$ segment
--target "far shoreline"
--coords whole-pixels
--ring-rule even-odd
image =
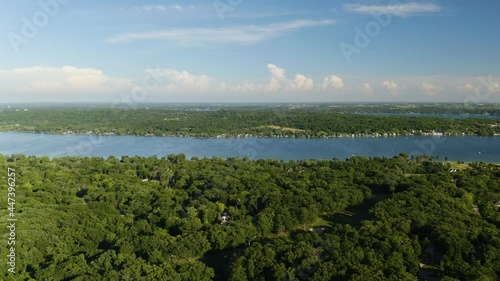
[[[423,132],[403,134],[392,133],[356,134],[339,133],[335,135],[317,136],[305,135],[274,135],[268,136],[264,135],[244,134],[224,134],[213,136],[186,135],[166,134],[117,134],[113,132],[98,133],[90,132],[85,132],[85,133],[69,131],[63,132],[45,132],[0,130],[0,133],[19,133],[34,134],[57,135],[97,136],[111,136],[118,137],[122,136],[139,137],[160,137],[158,138],[167,137],[183,138],[204,139],[223,139],[266,138],[273,139],[277,138],[290,139],[318,139],[341,138],[384,138],[407,137],[434,137],[438,138],[455,137],[496,137],[500,136],[500,133],[496,133],[492,135],[486,136],[475,134],[468,134],[464,133],[450,134],[438,132]]]

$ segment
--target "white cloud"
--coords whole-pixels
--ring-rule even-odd
[[[290,86],[290,89],[293,91],[309,91],[313,89],[314,87],[314,83],[312,79],[305,76],[301,74],[296,74],[295,78],[293,82]]]
[[[422,84],[422,88],[426,93],[426,94],[430,96],[434,96],[435,95],[443,90],[443,88],[437,86],[424,82]]]
[[[165,11],[173,9],[179,11],[183,11],[184,9],[185,8],[181,5],[176,4],[176,5],[169,6],[165,5],[145,5],[140,7],[141,10],[148,11]],[[190,4],[189,8],[194,9],[194,6]]]
[[[273,64],[268,64],[267,67],[272,77],[276,79],[278,81],[283,81],[286,79],[285,76],[286,71],[284,69],[280,68]]]
[[[343,6],[344,10],[351,12],[357,13],[374,14],[378,14],[389,13],[395,16],[406,17],[414,15],[429,13],[436,13],[441,11],[442,7],[438,5],[431,3],[426,3],[408,2],[408,3],[389,5],[373,5],[351,4],[347,4]]]
[[[214,94],[220,92],[257,92],[300,91],[311,91],[314,87],[314,81],[302,74],[296,74],[293,80],[287,79],[285,70],[273,64],[267,64],[270,77],[269,84],[260,84],[246,83],[231,85],[204,74],[196,74],[186,71],[165,68],[145,69],[143,78],[150,77],[146,80],[134,81],[124,78],[110,77],[104,74],[101,70],[93,68],[80,68],[72,66],[55,67],[43,66],[36,66],[28,68],[21,68],[10,70],[0,70],[0,92],[6,92],[27,94],[33,97],[47,94],[60,100],[65,100],[69,95],[85,97],[86,95],[107,94],[117,94],[130,93],[136,86],[144,86],[148,92],[159,95],[198,92]]]
[[[319,88],[325,90],[330,88],[337,89],[341,89],[344,87],[344,83],[342,79],[339,77],[335,75],[330,75],[332,76],[326,77],[324,78],[322,83]]]
[[[364,83],[362,88],[365,93],[372,94],[373,90],[370,84],[368,83]]]
[[[491,93],[500,93],[500,84],[496,82],[493,81],[493,77],[491,76],[487,77],[479,77],[479,80],[482,87],[486,88],[487,91]]]
[[[43,66],[35,66],[27,68],[20,68],[9,70],[0,70],[0,79],[1,89],[18,92],[42,94],[47,93],[53,94],[56,93],[70,93],[78,94],[90,92],[97,93],[110,93],[118,90],[122,90],[131,88],[133,83],[130,79],[111,77],[106,75],[100,70],[93,68],[79,68],[72,66],[55,67]]]
[[[141,9],[147,11],[166,11],[168,9],[167,6],[163,5],[144,5],[146,6],[142,6]]]
[[[218,83],[215,79],[203,74],[197,75],[189,72],[163,68],[151,69],[145,69],[141,80],[135,81],[131,79],[107,76],[102,70],[91,68],[80,68],[72,66],[55,67],[43,66],[34,66],[34,67],[5,70],[0,70],[0,93],[8,93],[12,96],[27,101],[41,101],[54,100],[58,101],[75,100],[109,101],[110,99],[117,98],[123,95],[130,95],[139,86],[149,93],[164,97],[170,94],[205,92],[210,91],[215,92],[220,91],[225,87],[223,82]]]
[[[461,86],[458,86],[457,89],[462,91],[469,92],[474,92],[476,91],[476,87],[474,87],[471,83],[467,83]]]
[[[5,102],[18,101],[26,102],[51,101],[92,101],[105,102],[110,101],[124,94],[130,96],[134,89],[141,86],[147,90],[149,100],[178,101],[267,101],[332,101],[331,88],[346,94],[338,95],[336,101],[396,101],[415,101],[415,96],[421,101],[463,102],[469,96],[476,96],[482,102],[499,102],[500,85],[498,76],[489,78],[440,76],[401,76],[389,78],[397,79],[398,83],[390,79],[385,80],[378,77],[364,77],[331,75],[324,78],[312,78],[302,71],[290,73],[284,69],[274,64],[267,64],[268,76],[261,82],[257,82],[250,77],[247,82],[240,83],[236,82],[228,83],[222,76],[217,79],[208,74],[166,68],[146,69],[142,75],[138,73],[137,80],[120,77],[113,77],[99,69],[70,66],[55,67],[51,66],[37,66],[5,70],[0,70],[0,100]],[[384,92],[389,92],[394,96],[390,97]]]
[[[263,92],[270,91],[271,87],[267,85],[258,84],[254,84],[249,82],[244,82],[244,83],[233,85],[229,87],[225,88],[230,91],[235,92]]]
[[[271,77],[268,84],[256,84],[248,82],[238,84],[228,87],[228,89],[238,92],[274,92],[283,91],[306,92],[313,90],[315,86],[314,80],[302,74],[296,74],[293,80],[287,78],[285,69],[279,67],[273,64],[268,64],[267,67]],[[343,87],[342,79],[334,75],[331,77],[324,78],[327,82],[325,85],[325,89],[329,87],[339,89]]]
[[[383,87],[389,90],[392,95],[399,95],[398,88],[398,84],[393,81],[383,81],[382,83]]]
[[[301,92],[310,91],[314,89],[314,80],[302,74],[296,74],[294,79],[292,80],[286,78],[286,73],[285,69],[279,67],[273,64],[268,64],[267,67],[269,72],[271,76],[268,84],[255,84],[250,82],[246,82],[233,85],[227,88],[232,91],[239,92],[268,92],[291,91]]]
[[[308,11],[265,11],[267,12],[251,13],[246,13],[242,14],[236,13],[237,14],[231,13],[233,14],[224,15],[224,18],[228,18],[249,19],[270,18],[278,17],[291,16],[310,14],[314,14],[312,12]]]
[[[500,93],[500,84],[496,83],[494,84],[492,84],[491,87],[488,88],[488,90],[492,93]]]
[[[470,83],[467,83],[461,86],[458,86],[457,89],[464,92],[473,93],[478,93],[485,92],[494,93],[492,94],[500,93],[500,84],[492,81],[482,80],[484,81],[479,81],[479,82],[476,87]]]
[[[267,67],[271,75],[270,81],[268,85],[259,84],[255,84],[250,82],[246,82],[234,85],[230,87],[230,90],[237,92],[276,92],[281,89],[286,82],[285,71],[284,69],[280,68],[273,64],[268,64]]]
[[[186,71],[181,71],[170,69],[166,69],[159,68],[155,69],[146,69],[145,73],[149,74],[153,77],[159,82],[152,89],[152,91],[157,92],[171,92],[186,91],[190,92],[207,91],[215,88],[216,83],[215,79],[210,77],[206,75],[197,75],[190,73]]]
[[[275,92],[282,88],[282,84],[286,82],[285,74],[285,70],[276,66],[276,65],[272,64],[268,64],[267,67],[271,75],[271,79],[269,85],[263,89],[266,89],[271,92]],[[256,89],[258,88],[262,88],[262,86],[257,86]]]
[[[164,40],[184,44],[204,44],[208,43],[223,44],[253,44],[276,37],[283,34],[283,33],[308,27],[323,26],[335,24],[335,20],[321,20],[317,21],[311,20],[296,20],[287,22],[274,24],[262,25],[258,26],[252,25],[228,27],[210,28],[173,28],[157,31],[135,33],[119,34],[107,39],[106,42],[113,44],[118,43],[123,43],[138,40]]]

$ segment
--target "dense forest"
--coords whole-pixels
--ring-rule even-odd
[[[219,108],[213,109],[196,110],[190,107],[184,108],[139,108],[135,109],[85,108],[76,108],[58,107],[54,108],[38,107],[29,109],[7,108],[0,109],[0,131],[9,131],[66,134],[93,134],[169,136],[212,137],[258,136],[273,137],[326,137],[371,136],[420,135],[439,133],[450,135],[472,135],[491,136],[500,133],[499,119],[491,118],[450,118],[423,116],[372,116],[363,114],[339,113],[296,105],[294,109],[279,107],[274,108],[267,107],[256,109]],[[363,110],[367,110],[371,107],[365,106]]]
[[[408,158],[405,153],[392,158],[351,157],[347,159],[291,161],[207,158],[186,159],[185,155],[171,155],[161,158],[154,157],[88,158],[71,157],[55,158],[16,155],[0,156],[0,164],[4,181],[2,201],[7,208],[7,178],[15,177],[16,223],[16,261],[15,274],[7,272],[8,263],[2,262],[1,280],[279,280],[416,280],[417,276],[422,280],[497,280],[500,276],[500,170],[498,165],[476,162],[465,164],[437,162],[424,156]],[[9,228],[2,227],[4,260],[8,250]],[[10,216],[5,208],[1,220],[6,221]],[[15,176],[7,174],[14,169]]]

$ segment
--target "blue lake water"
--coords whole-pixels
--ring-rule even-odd
[[[476,137],[470,136],[438,137],[422,136],[367,138],[294,139],[276,138],[212,138],[206,139],[171,137],[108,136],[70,135],[60,135],[2,132],[0,136],[0,154],[8,155],[19,154],[56,157],[61,156],[98,156],[106,158],[110,156],[120,157],[124,155],[155,156],[161,157],[171,154],[185,153],[187,157],[209,157],[216,156],[224,158],[230,157],[271,158],[285,160],[346,158],[353,155],[378,156],[391,157],[403,152],[413,155],[425,154],[435,156],[446,157],[450,160],[477,161],[500,163],[500,137]]]

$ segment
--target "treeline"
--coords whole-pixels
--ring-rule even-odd
[[[356,114],[338,114],[322,111],[284,110],[241,110],[193,111],[154,108],[148,109],[93,109],[36,108],[26,111],[18,111],[11,109],[0,111],[0,131],[56,133],[135,135],[210,137],[225,136],[305,137],[373,136],[412,135],[428,134],[435,132],[453,135],[473,135],[490,136],[500,133],[500,128],[496,119],[462,119],[427,117],[389,116],[368,116]]]
[[[208,103],[141,103],[129,104],[125,103],[116,105],[117,108],[142,108],[163,109],[185,111],[205,111],[232,110],[291,111],[321,111],[334,113],[361,114],[359,113],[402,114],[427,114],[450,115],[479,115],[500,116],[500,105],[496,104],[466,103],[417,103],[413,104],[409,103],[363,103],[359,104],[345,103],[274,103],[252,104],[244,103],[240,104]],[[110,107],[109,103],[16,103],[12,104],[0,104],[0,110],[20,110],[37,108],[66,109],[70,108],[77,110],[100,109],[105,109]]]
[[[380,103],[378,104],[319,104],[312,106],[304,106],[303,109],[310,111],[324,111],[340,113],[363,113],[398,114],[427,114],[450,115],[481,115],[500,116],[500,105],[496,104],[455,103],[449,104],[438,103],[430,104],[421,103],[413,104],[384,104]],[[301,108],[289,104],[288,108]]]
[[[1,280],[415,280],[416,276],[438,276],[446,280],[496,280],[500,275],[500,213],[495,203],[500,200],[500,172],[497,165],[473,162],[468,168],[454,172],[450,163],[439,163],[425,157],[407,159],[406,153],[391,159],[354,157],[344,160],[291,161],[207,158],[187,160],[184,155],[170,155],[161,159],[156,157],[88,158],[71,157],[55,158],[16,155],[0,157],[0,167],[4,172],[9,167],[16,170],[16,241],[17,261],[15,274],[7,273],[6,263],[2,262]],[[9,231],[4,227],[1,234],[5,242]],[[9,213],[5,210],[1,220],[6,221]],[[1,201],[7,202],[5,189]]]

